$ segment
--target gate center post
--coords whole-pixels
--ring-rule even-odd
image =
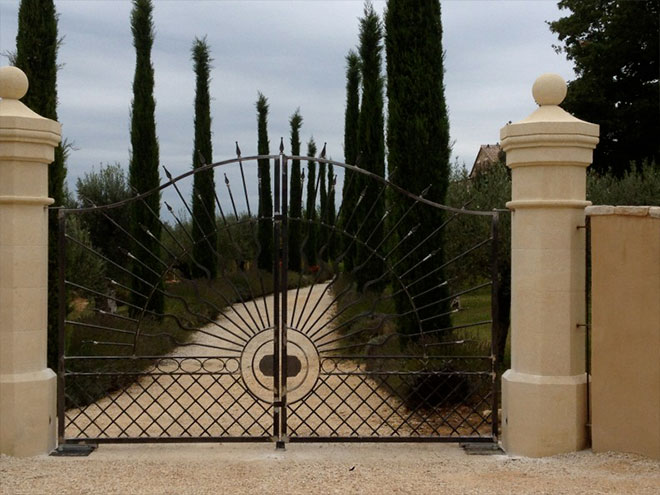
[[[283,155],[283,147],[281,146],[280,151],[280,155],[282,179],[282,205],[281,240],[282,244],[280,265],[281,269],[280,284],[281,282],[281,346],[280,353],[281,365],[280,369],[281,397],[281,430],[282,443],[279,448],[283,449],[286,441],[288,441],[287,418],[287,393],[288,367],[289,361],[287,353],[288,303],[288,189],[288,166],[287,157]]]
[[[281,234],[280,178],[280,167],[281,157],[275,160],[274,169],[274,180],[273,243],[273,311],[274,315],[273,340],[273,438],[276,443],[276,448],[283,448],[284,445],[281,437],[281,420],[280,415],[281,391],[280,370],[281,356],[280,351],[281,347],[280,342],[281,317],[280,308],[280,290]]]

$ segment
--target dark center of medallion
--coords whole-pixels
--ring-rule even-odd
[[[299,358],[294,355],[287,355],[287,378],[295,377],[299,374],[302,368],[302,364]],[[274,377],[274,355],[267,355],[262,357],[259,363],[259,369],[266,377]]]

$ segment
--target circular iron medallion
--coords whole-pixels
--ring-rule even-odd
[[[250,339],[243,350],[240,360],[241,375],[248,391],[259,400],[266,402],[272,402],[274,397],[274,330],[270,328],[262,331]],[[320,358],[315,346],[307,336],[297,330],[287,329],[287,402],[291,403],[299,400],[306,396],[313,388],[319,376],[320,370]]]

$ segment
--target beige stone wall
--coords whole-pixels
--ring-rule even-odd
[[[614,207],[600,206],[588,208],[587,213],[591,216],[592,286],[592,445],[595,452],[609,451],[632,452],[660,459],[660,207]]]

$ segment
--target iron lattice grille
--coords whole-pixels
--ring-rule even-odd
[[[492,436],[492,379],[489,362],[483,362],[485,370],[480,372],[462,373],[442,370],[441,358],[428,360],[415,371],[402,371],[408,363],[402,364],[402,360],[420,362],[419,357],[380,357],[372,359],[380,362],[374,365],[361,356],[324,358],[319,382],[306,400],[289,406],[289,433],[292,439],[322,438],[339,440],[349,438],[396,439],[429,439],[438,438],[471,439]]]
[[[279,155],[227,160],[172,178],[155,191],[112,205],[60,211],[61,289],[69,304],[60,308],[59,430],[61,441],[173,441],[188,440],[303,441],[376,440],[491,441],[497,439],[498,377],[492,338],[497,326],[497,213],[450,209],[425,198],[429,188],[417,196],[358,168],[321,158]],[[291,216],[289,169],[303,162],[302,182],[314,165],[335,166],[344,171],[344,183],[358,191],[356,204],[341,204],[333,218],[303,210]],[[213,231],[194,236],[194,217],[189,198],[194,173],[211,170],[225,172],[214,193]],[[144,197],[157,193],[163,196],[162,212],[149,211],[162,232],[158,237],[142,224],[142,238],[124,222],[136,204],[145,206]],[[254,214],[258,160],[272,162],[274,213],[268,217]],[[262,250],[260,229],[265,225],[273,236],[272,266],[269,270],[256,267]],[[474,232],[467,245],[443,240],[452,226]],[[218,262],[216,278],[199,258],[200,246]],[[99,226],[112,233],[113,244],[101,245],[92,235]],[[78,263],[100,270],[102,281],[74,268]],[[162,310],[154,310],[151,301],[159,296],[165,301]],[[378,270],[362,280],[360,275],[376,262]],[[335,193],[336,176],[327,183],[326,195]],[[317,195],[324,176],[319,172],[313,185]],[[370,188],[375,195],[371,202],[364,200]],[[303,233],[292,243],[292,231]],[[362,221],[355,221],[361,208]]]
[[[67,371],[66,376],[67,389],[86,398],[81,406],[67,409],[65,416],[65,429],[69,438],[92,439],[96,441],[131,439],[170,439],[189,440],[249,437],[269,439],[272,432],[272,411],[269,405],[255,400],[243,384],[237,357],[168,357],[164,358],[141,358],[146,362],[143,371],[125,372],[126,366],[121,366],[121,358],[102,359],[103,367],[92,366],[93,372]],[[91,359],[71,359],[72,367],[84,370]]]

